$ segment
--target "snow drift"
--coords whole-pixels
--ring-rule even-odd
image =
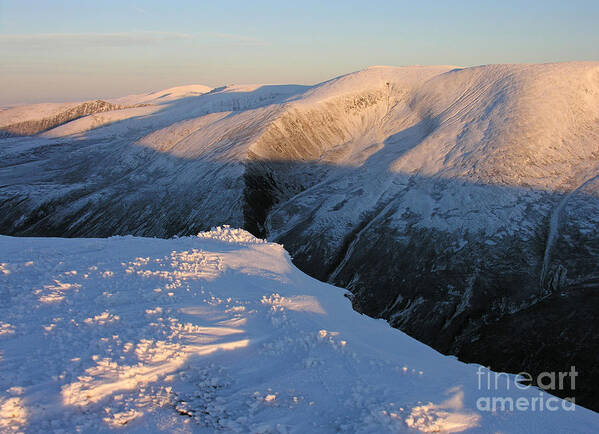
[[[383,322],[355,313],[341,289],[312,279],[295,268],[282,246],[257,239],[243,230],[220,228],[197,236],[166,240],[128,237],[102,239],[13,238],[0,236],[0,368],[0,431],[46,432],[50,430],[101,432],[123,427],[132,432],[184,431],[205,432],[404,432],[423,431],[590,432],[599,429],[599,415],[531,388],[520,390],[513,385],[514,376],[503,375],[491,392],[481,385],[478,373],[491,376],[490,371],[443,356]],[[491,412],[479,409],[478,400],[484,396],[549,400],[556,410]]]

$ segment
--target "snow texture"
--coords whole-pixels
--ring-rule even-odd
[[[478,412],[475,400],[489,392],[478,388],[477,366],[462,363],[438,353],[380,321],[355,313],[341,289],[312,279],[294,267],[282,246],[257,239],[244,230],[221,227],[196,236],[165,240],[126,236],[106,239],[0,238],[0,432],[103,432],[119,428],[131,432],[300,432],[501,432],[591,432],[599,430],[599,415],[579,407],[572,411]],[[492,394],[513,397],[551,397],[533,388],[506,390],[504,380]]]

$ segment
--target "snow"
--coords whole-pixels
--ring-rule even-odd
[[[124,136],[130,139],[141,132],[148,134],[178,122],[201,117],[208,114],[253,109],[280,102],[309,88],[309,86],[251,84],[225,86],[214,89],[201,85],[180,86],[146,94],[131,95],[118,98],[106,99],[107,102],[117,105],[122,108],[116,110],[92,114],[64,123],[42,134],[45,138],[119,138]],[[51,103],[16,106],[0,111],[0,128],[25,121],[47,119],[57,117],[67,110],[83,103],[83,101],[72,103]],[[131,127],[134,122],[139,125]]]
[[[74,101],[76,102],[54,103],[24,104],[6,108],[0,111],[0,127],[29,120],[36,120],[51,117],[56,115],[80,104],[86,101]],[[192,85],[180,86],[144,94],[131,95],[119,98],[105,99],[111,103],[123,106],[131,106],[141,104],[148,104],[152,105],[163,104],[178,99],[199,95],[210,92],[212,88],[207,86],[197,85]]]
[[[51,138],[69,136],[82,133],[117,121],[121,121],[156,112],[162,109],[164,105],[178,100],[198,96],[210,92],[212,88],[201,85],[185,85],[146,94],[131,95],[119,98],[107,99],[107,101],[124,108],[116,110],[89,115],[60,125],[42,135]],[[52,118],[86,101],[67,103],[47,103],[27,105],[21,105],[10,107],[0,111],[0,127],[4,127],[21,122]]]
[[[223,227],[196,236],[172,239],[117,237],[106,239],[0,238],[0,431],[54,432],[67,431],[101,432],[124,427],[131,432],[211,432],[217,428],[226,432],[456,432],[467,430],[482,432],[590,432],[599,430],[599,415],[576,406],[575,411],[478,411],[477,399],[490,393],[478,387],[477,366],[464,364],[438,353],[380,321],[354,312],[342,289],[316,281],[296,269],[282,246],[260,240],[242,230]],[[491,395],[528,398],[549,396],[533,388],[522,390],[501,384]]]
[[[554,209],[551,215],[543,260],[542,269],[540,275],[540,282],[543,286],[545,279],[550,260],[551,251],[559,234],[559,224],[561,215],[570,198],[580,191],[583,191],[586,186],[593,183],[595,180],[599,179],[599,175],[596,175],[585,181],[579,186],[564,196],[557,206]]]
[[[254,154],[269,159],[314,162],[322,172],[298,181],[310,187],[279,204],[270,212],[266,224],[271,240],[282,239],[299,232],[308,239],[328,239],[330,257],[341,248],[350,230],[363,229],[362,220],[368,214],[368,225],[374,228],[388,225],[399,234],[411,228],[433,230],[459,235],[466,231],[497,239],[517,233],[528,239],[534,236],[533,228],[540,224],[559,200],[553,200],[552,193],[570,192],[599,173],[599,116],[599,62],[574,62],[535,65],[488,65],[470,68],[436,67],[375,67],[343,76],[314,87],[297,99],[287,104],[285,113],[269,125],[250,149]],[[405,219],[408,214],[414,215],[415,223]],[[301,225],[310,222],[306,230]]]
[[[565,188],[574,188],[583,182],[586,170],[596,171],[597,133],[599,102],[599,62],[572,62],[566,63],[523,65],[491,65],[453,70],[437,75],[416,89],[410,103],[413,111],[425,114],[435,127],[415,146],[395,160],[391,166],[393,172],[404,173],[417,169],[422,176],[441,176],[445,178],[463,178],[482,183],[532,187],[543,190],[559,191]],[[566,179],[566,173],[575,179]]]
[[[149,115],[158,111],[162,108],[157,105],[147,105],[149,106],[135,107],[118,110],[114,110],[90,115],[62,124],[41,134],[42,137],[52,138],[70,136],[84,133],[102,126],[116,122],[143,116]]]
[[[443,65],[433,66],[408,66],[404,67],[384,66],[372,66],[362,70],[340,76],[320,84],[305,93],[297,103],[301,104],[312,104],[338,98],[347,95],[378,89],[390,90],[392,88],[403,90],[418,86],[435,76],[460,67]]]
[[[109,101],[115,104],[122,105],[151,104],[159,104],[172,101],[177,99],[195,96],[210,92],[212,88],[208,86],[197,84],[190,85],[178,86],[145,94],[130,95],[125,97],[111,99]]]
[[[197,131],[187,129],[186,121],[199,121],[207,115],[220,114],[234,118],[221,126],[220,138],[244,121],[242,112],[263,109],[253,116],[250,147],[244,143],[241,153],[285,160],[311,161],[345,167],[367,167],[372,171],[450,179],[465,179],[477,183],[532,187],[544,190],[559,191],[572,189],[590,177],[589,172],[597,171],[597,111],[599,107],[599,65],[595,62],[572,62],[567,63],[532,65],[490,65],[468,68],[449,66],[372,67],[342,76],[314,86],[231,85],[213,89],[200,85],[181,86],[141,95],[133,95],[107,101],[124,106],[149,105],[90,115],[67,123],[45,133],[45,137],[57,139],[68,137],[121,140],[127,144],[136,143],[149,135],[162,132],[180,139]],[[0,111],[0,126],[23,121],[51,117],[74,105],[74,103],[21,106]],[[204,147],[204,131],[198,131],[188,144]],[[282,140],[288,143],[283,152],[276,147]],[[297,148],[298,133],[306,146]],[[260,116],[266,110],[270,116]]]
[[[21,105],[10,107],[0,111],[0,128],[11,124],[27,121],[45,118],[57,115],[62,112],[74,107],[81,103],[78,102],[74,102],[70,103],[45,103],[26,105]]]

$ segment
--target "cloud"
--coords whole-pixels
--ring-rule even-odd
[[[144,9],[137,6],[132,6],[133,10],[134,10],[143,15],[150,15],[148,11]]]
[[[197,35],[206,38],[211,38],[215,40],[240,46],[265,46],[270,45],[265,41],[260,39],[242,35],[227,33],[204,32]]]
[[[152,44],[168,41],[191,39],[190,34],[169,32],[124,32],[120,33],[56,33],[34,34],[8,34],[0,35],[0,43],[6,47],[25,48],[35,49],[36,48],[44,49],[51,48],[95,46],[111,47],[130,46]]]
[[[0,46],[6,49],[12,48],[21,50],[26,49],[41,49],[46,50],[73,47],[81,48],[88,47],[118,47],[143,46],[184,41],[191,41],[202,44],[211,44],[239,46],[263,46],[267,44],[262,40],[242,35],[210,32],[194,33],[164,32],[153,31],[141,31],[137,32],[97,33],[56,33],[34,34],[0,34]]]

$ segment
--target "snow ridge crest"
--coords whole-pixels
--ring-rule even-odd
[[[248,231],[241,229],[234,229],[227,225],[221,225],[223,226],[214,227],[209,231],[197,233],[197,238],[216,240],[228,243],[257,244],[264,244],[268,242],[263,239],[257,238]]]

